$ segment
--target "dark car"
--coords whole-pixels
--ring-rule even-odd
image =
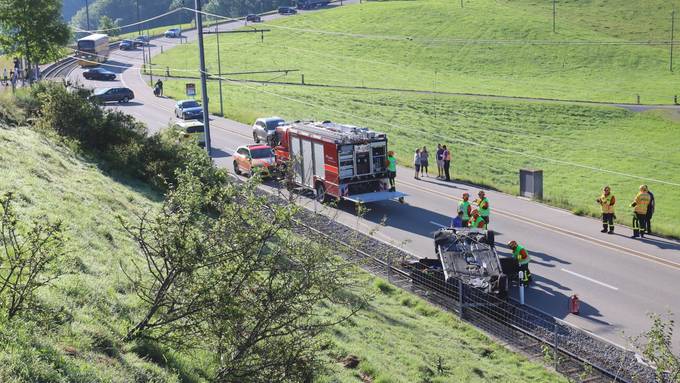
[[[278,13],[282,15],[289,15],[296,14],[297,12],[297,10],[295,8],[291,7],[287,7],[283,6],[285,7],[279,7],[278,9]]]
[[[135,38],[133,42],[135,47],[144,46],[149,44],[150,40],[149,36],[141,35]]]
[[[181,37],[181,30],[178,28],[173,28],[164,32],[164,37],[169,38],[177,38]]]
[[[248,22],[261,22],[262,20],[260,16],[256,14],[248,14],[245,20]]]
[[[122,50],[130,50],[135,49],[136,45],[134,41],[133,40],[125,39],[127,40],[122,40],[119,44],[119,49]]]
[[[116,74],[103,68],[92,68],[84,71],[82,76],[86,79],[91,80],[116,80]]]
[[[201,105],[197,101],[193,100],[181,100],[183,101],[178,101],[175,107],[175,117],[186,120],[196,119],[201,120],[203,119],[203,109]]]
[[[132,90],[128,88],[122,87],[116,87],[114,88],[103,88],[95,90],[91,98],[101,101],[102,103],[114,101],[119,102],[126,103],[135,98]]]

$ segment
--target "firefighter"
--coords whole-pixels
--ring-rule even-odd
[[[485,192],[481,189],[478,194],[479,198],[475,200],[475,202],[478,206],[479,215],[484,219],[487,225],[489,224],[489,218],[490,212],[489,201],[487,197],[485,197]]]
[[[513,251],[513,257],[518,261],[519,271],[523,271],[523,277],[521,281],[525,286],[528,285],[531,280],[531,274],[529,270],[529,266],[530,258],[525,248],[517,243],[517,242],[513,240],[508,243],[508,247]]]
[[[463,227],[467,227],[468,226],[468,222],[470,219],[470,217],[472,209],[471,203],[469,201],[469,193],[465,192],[462,196],[463,200],[458,203],[458,206],[457,211],[462,213]]]
[[[393,192],[397,189],[395,188],[396,168],[396,159],[393,151],[389,151],[388,154],[387,160],[388,170],[388,176],[390,185],[390,189],[389,191]]]
[[[471,217],[468,223],[469,227],[472,228],[481,229],[485,229],[487,225],[485,220],[479,214],[478,210],[476,209],[471,211]]]
[[[608,185],[603,188],[603,194],[595,201],[601,205],[602,217],[602,223],[603,229],[600,231],[603,233],[614,234],[614,223],[615,215],[614,206],[616,201],[615,196],[611,193],[611,189]]]
[[[630,206],[634,207],[633,230],[632,238],[644,237],[646,226],[646,218],[651,198],[647,190],[647,185],[641,185],[638,192]]]

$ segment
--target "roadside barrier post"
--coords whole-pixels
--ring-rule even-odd
[[[392,255],[390,254],[388,254],[387,259],[387,274],[388,282],[392,283]]]
[[[461,279],[457,279],[458,285],[458,301],[460,313],[460,317],[461,319],[465,319],[464,291],[464,285]]]
[[[558,352],[558,325],[556,321],[554,324],[554,334],[553,355],[553,359],[554,367],[555,371],[557,371],[558,365],[558,357],[559,359]]]
[[[524,277],[524,273],[523,271],[519,271],[519,292],[520,304],[523,305],[525,304],[524,287],[524,282],[523,284]]]

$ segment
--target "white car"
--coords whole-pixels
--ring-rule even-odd
[[[275,135],[275,131],[278,126],[285,124],[285,120],[283,118],[274,116],[275,117],[258,118],[253,125],[252,130],[253,138],[256,143],[263,141],[268,144],[272,144],[272,139]]]

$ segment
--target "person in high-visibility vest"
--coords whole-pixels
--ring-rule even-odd
[[[479,215],[486,221],[487,225],[489,224],[490,207],[488,198],[485,196],[485,192],[481,189],[478,194],[479,198],[474,201],[478,206]]]
[[[521,281],[525,286],[528,285],[531,280],[531,274],[529,268],[530,258],[525,248],[517,243],[517,242],[513,240],[508,243],[508,247],[513,251],[513,257],[518,261],[519,271],[523,271],[523,277]]]
[[[646,226],[646,218],[651,197],[647,191],[647,185],[641,185],[637,194],[634,200],[629,206],[634,207],[633,230],[632,238],[644,237]]]
[[[474,209],[471,213],[471,217],[468,223],[469,227],[472,228],[481,229],[485,229],[486,227],[486,221],[479,214],[478,210]]]
[[[395,186],[396,170],[396,164],[397,162],[393,151],[389,151],[388,154],[387,159],[388,177],[390,185],[390,191],[394,192],[396,190]]]
[[[463,227],[467,227],[470,219],[471,214],[472,210],[472,206],[469,200],[469,193],[463,193],[462,198],[464,199],[458,203],[457,211],[462,213]]]
[[[610,186],[604,186],[602,195],[595,201],[601,205],[602,217],[602,224],[603,228],[600,232],[605,233],[614,234],[614,223],[615,213],[614,206],[616,201],[615,197],[611,192]]]

